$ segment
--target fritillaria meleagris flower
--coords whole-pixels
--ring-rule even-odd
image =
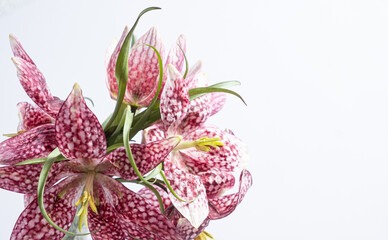
[[[17,69],[18,77],[22,86],[27,94],[38,106],[34,106],[26,102],[22,102],[18,104],[18,108],[20,121],[18,127],[18,134],[11,138],[0,143],[0,164],[9,166],[0,168],[0,174],[2,178],[0,186],[2,188],[19,192],[26,194],[26,203],[29,203],[32,195],[36,194],[37,181],[42,164],[38,164],[31,166],[27,169],[23,166],[10,166],[10,165],[30,159],[45,157],[56,148],[55,131],[55,117],[63,101],[52,95],[49,90],[43,75],[15,37],[10,34],[10,43],[14,56],[12,59]],[[59,168],[55,166],[50,175],[57,175]],[[49,185],[54,183],[55,179],[47,181]],[[27,171],[34,174],[26,175]]]
[[[248,170],[242,170],[240,177],[239,188],[237,193],[230,194],[222,196],[210,197],[208,195],[209,215],[198,228],[193,227],[187,219],[183,217],[181,213],[175,208],[166,192],[162,189],[158,188],[164,204],[166,208],[166,215],[176,228],[177,234],[184,240],[190,240],[194,239],[197,240],[206,239],[207,234],[204,230],[208,225],[210,221],[225,217],[232,213],[236,208],[238,204],[240,204],[248,190],[252,184],[252,177]],[[148,203],[152,204],[156,209],[159,205],[158,200],[152,192],[147,188],[143,188],[138,193],[145,198]]]
[[[93,239],[127,239],[131,237],[143,239],[178,239],[175,232],[175,228],[165,216],[161,215],[148,205],[143,198],[125,187],[111,176],[121,177],[121,170],[127,168],[128,163],[121,149],[117,149],[106,156],[106,142],[104,132],[96,117],[88,108],[82,96],[81,90],[76,83],[72,92],[64,103],[57,115],[55,123],[55,135],[60,152],[69,160],[54,164],[62,164],[60,175],[61,181],[46,190],[44,197],[45,208],[52,220],[60,227],[66,229],[70,226],[76,213],[76,205],[82,205],[77,214],[80,218],[80,228],[83,222],[88,225],[91,230],[100,230],[91,235]],[[36,198],[27,207],[20,216],[11,235],[11,239],[62,239],[64,233],[54,229],[43,217]],[[180,141],[180,137],[174,137],[149,144],[132,144],[134,159],[143,175],[157,166],[163,159]],[[26,179],[15,179],[9,185],[15,184],[18,188],[22,187],[31,188],[28,184],[36,184],[32,181],[27,183]],[[34,165],[23,165],[25,176],[36,175]],[[125,172],[127,179],[136,179],[137,175]]]
[[[179,135],[183,138],[181,142],[164,161],[164,168],[165,174],[174,191],[182,199],[178,199],[170,193],[171,200],[176,208],[194,227],[198,228],[209,215],[209,198],[220,196],[225,190],[231,188],[234,184],[233,172],[243,168],[247,158],[245,147],[240,140],[232,134],[214,127],[208,127],[202,126],[207,118],[219,111],[222,107],[224,100],[223,95],[213,94],[205,95],[190,102],[188,94],[188,84],[195,88],[202,81],[198,79],[201,65],[197,64],[184,79],[178,70],[170,64],[168,68],[168,80],[165,85],[160,102],[160,107],[162,122],[151,127],[144,132],[145,142],[150,142],[172,136]]]
[[[135,129],[134,134],[152,123],[158,115],[153,115],[151,122],[146,117],[134,118],[133,128],[128,128],[127,115],[123,115],[114,132],[105,132],[96,117],[88,107],[77,83],[65,102],[50,93],[43,75],[15,37],[9,36],[19,79],[27,94],[37,106],[24,102],[18,104],[20,120],[17,135],[0,144],[0,165],[9,165],[0,167],[0,188],[25,194],[26,208],[20,216],[11,235],[11,239],[61,239],[65,235],[47,222],[45,213],[41,211],[42,203],[36,193],[43,164],[12,165],[26,160],[37,158],[45,159],[54,149],[61,154],[48,173],[43,201],[47,214],[60,228],[68,229],[77,215],[80,230],[84,224],[92,232],[92,239],[202,240],[210,236],[205,230],[211,220],[222,218],[230,214],[242,200],[252,183],[252,177],[244,167],[248,158],[244,144],[229,131],[204,125],[207,119],[218,112],[223,107],[226,97],[221,93],[208,93],[189,101],[188,89],[207,86],[206,78],[201,71],[201,62],[196,63],[188,72],[183,73],[186,47],[185,37],[181,35],[167,56],[163,66],[162,93],[159,97],[161,120],[143,131],[143,144],[130,143],[132,156],[128,158],[128,142],[124,143],[125,147],[117,147],[121,140],[120,130],[126,131]],[[156,50],[164,60],[164,47],[155,28],[151,29],[138,39],[130,50],[128,61],[128,81],[123,102],[132,106],[131,111],[135,114],[134,108],[149,107],[155,96],[159,83],[159,60]],[[106,83],[112,99],[117,99],[118,86],[115,74],[116,61],[129,29],[125,28],[122,36],[114,48],[109,50],[106,62],[107,78]],[[154,179],[166,210],[164,214],[151,183],[141,177],[158,166],[164,168],[159,172],[164,179],[165,187],[159,180]],[[123,179],[141,183],[149,187],[135,193],[120,183]],[[235,185],[234,174],[241,169],[238,192],[224,196],[224,192]],[[146,109],[144,116],[155,110],[153,101],[152,108]],[[109,149],[115,149],[108,153],[105,133],[108,138]],[[155,9],[150,7],[141,13]],[[170,188],[168,192],[161,188]],[[124,113],[128,115],[129,107]]]
[[[56,147],[54,132],[54,119],[63,101],[60,100],[56,97],[52,96],[48,88],[44,77],[18,41],[14,36],[10,35],[10,40],[11,46],[14,56],[12,59],[16,66],[18,71],[18,75],[20,82],[27,94],[38,106],[34,106],[26,102],[19,103],[18,106],[20,122],[18,128],[19,135],[3,142],[0,146],[0,164],[13,164],[28,159],[46,156]]]
[[[148,32],[138,39],[133,46],[130,51],[128,62],[129,73],[126,91],[124,98],[124,102],[129,105],[140,107],[145,107],[150,104],[157,90],[158,85],[159,67],[158,58],[154,50],[151,47],[144,45],[147,44],[155,47],[162,57],[164,56],[164,47],[156,29],[157,28],[151,28]],[[117,58],[121,49],[123,42],[129,31],[129,27],[126,27],[121,38],[106,64],[107,72],[107,86],[111,96],[115,100],[117,96],[118,86],[115,75],[115,70]]]
[[[136,41],[131,50],[128,61],[129,67],[129,74],[126,91],[124,98],[124,103],[138,107],[145,107],[150,104],[157,90],[158,85],[159,67],[158,58],[154,50],[146,45],[151,45],[157,49],[162,59],[164,56],[164,46],[158,34],[157,30],[153,27],[149,31]],[[106,66],[107,72],[107,77],[106,82],[111,98],[116,99],[117,97],[118,86],[115,74],[115,68],[118,55],[125,38],[130,30],[126,27],[118,43],[114,42],[111,47],[107,54]],[[176,68],[181,70],[184,65],[184,60],[183,53],[186,48],[185,36],[181,35],[177,40],[176,45],[172,47],[166,59],[164,68],[165,66],[165,70],[168,64],[173,64]],[[164,75],[162,85],[163,87],[167,76]],[[113,49],[113,45],[117,46]]]

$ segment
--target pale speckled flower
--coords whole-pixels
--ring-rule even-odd
[[[198,228],[193,227],[187,219],[183,217],[181,213],[175,208],[166,192],[158,187],[158,190],[163,200],[164,205],[167,209],[165,214],[176,228],[176,233],[180,236],[182,240],[205,239],[200,237],[208,235],[204,231],[212,219],[213,221],[227,216],[232,213],[241,202],[252,184],[252,177],[248,170],[243,170],[240,176],[238,192],[222,196],[208,196],[209,212],[208,216]],[[143,188],[138,193],[143,197],[152,205],[157,208],[159,204],[157,199],[153,193],[147,188]]]
[[[172,136],[181,135],[183,139],[164,162],[164,168],[166,176],[175,192],[187,202],[181,201],[170,193],[171,201],[179,212],[195,227],[199,227],[209,215],[209,209],[208,198],[220,196],[225,190],[231,188],[234,184],[233,172],[243,168],[248,158],[244,144],[232,134],[215,127],[207,127],[203,125],[208,118],[218,112],[222,107],[226,97],[220,93],[207,94],[189,102],[188,89],[205,85],[202,78],[200,61],[189,72],[185,80],[180,73],[172,64],[168,68],[168,79],[164,88],[160,101],[161,122],[145,130],[143,136],[145,142],[150,142]]]
[[[150,47],[145,45],[151,45],[157,49],[162,59],[164,58],[164,46],[155,27],[153,27],[145,34],[137,40],[131,49],[128,61],[128,65],[129,73],[126,91],[123,102],[127,104],[139,107],[145,107],[149,105],[155,94],[158,86],[159,78],[159,67],[158,58],[154,50]],[[112,99],[117,99],[118,86],[115,74],[116,61],[122,45],[129,31],[129,27],[126,27],[119,42],[113,42],[107,53],[106,66],[107,73],[106,84]],[[170,51],[165,62],[165,68],[168,64],[172,64],[179,69],[182,69],[184,64],[184,60],[182,52],[186,50],[185,38],[182,34],[178,39],[175,46]],[[163,86],[166,78],[164,74],[162,86]]]

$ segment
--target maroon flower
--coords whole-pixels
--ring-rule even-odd
[[[14,36],[10,35],[10,39],[11,47],[15,56],[12,60],[16,65],[20,82],[29,97],[38,105],[37,107],[25,102],[19,103],[18,106],[20,121],[18,128],[18,135],[5,141],[0,144],[0,164],[9,165],[25,160],[34,158],[45,157],[56,147],[54,129],[54,119],[63,101],[60,100],[56,97],[52,96],[48,88],[44,77],[18,41]]]
[[[43,75],[15,37],[10,34],[10,45],[15,57],[12,59],[18,71],[18,77],[22,86],[28,95],[38,106],[34,106],[26,102],[22,102],[18,104],[18,108],[20,121],[18,127],[18,135],[0,143],[0,164],[5,165],[12,165],[19,162],[30,159],[45,157],[56,148],[55,131],[55,117],[63,101],[52,95],[49,90]],[[27,194],[25,198],[27,204],[32,200],[30,200],[35,194],[40,170],[43,165],[39,164],[26,169],[24,166],[15,166],[1,167],[0,172],[1,177],[0,187],[6,189],[15,191]],[[59,170],[59,165],[53,168],[51,174],[56,175]],[[55,183],[55,179],[47,181],[49,185]],[[29,170],[31,174],[26,174]]]
[[[115,176],[122,177],[122,170],[130,166],[127,160],[123,155],[122,149],[118,149],[106,156],[106,142],[104,132],[96,117],[87,106],[82,96],[81,90],[76,83],[72,92],[64,103],[57,115],[55,127],[55,135],[59,150],[70,161],[63,161],[54,165],[61,165],[60,172],[53,179],[62,180],[46,190],[44,197],[45,208],[52,220],[61,228],[68,229],[76,213],[76,205],[82,205],[77,214],[80,218],[80,226],[84,223],[92,230],[100,230],[92,235],[92,239],[126,239],[132,237],[144,239],[177,239],[174,227],[168,219],[149,206],[144,199],[111,177]],[[11,239],[61,239],[65,234],[55,229],[43,218],[36,198],[27,207],[20,216],[11,235]],[[135,160],[140,171],[144,174],[156,167],[163,159],[180,141],[180,137],[174,137],[150,144],[132,144]],[[11,187],[21,189],[36,189],[36,182],[26,180],[37,175],[39,171],[37,165],[23,165],[23,170],[26,177],[8,182],[9,190],[15,190]],[[124,171],[126,179],[136,179],[136,175]]]

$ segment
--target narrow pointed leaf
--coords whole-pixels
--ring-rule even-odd
[[[243,98],[237,93],[231,90],[217,87],[197,87],[199,88],[190,89],[189,91],[190,101],[199,97],[207,93],[217,92],[221,92],[231,94],[237,97],[246,105],[247,105]]]
[[[130,146],[129,141],[131,140],[127,137],[129,137],[129,133],[131,128],[133,117],[133,113],[132,115],[129,105],[125,113],[125,120],[123,132],[123,139],[124,145],[129,162],[131,165],[134,171],[141,180],[145,183],[150,184],[142,175],[139,170],[134,160]]]
[[[188,73],[189,68],[189,64],[185,53],[183,49],[182,49],[180,45],[179,47],[181,50],[185,60],[185,71],[183,77],[185,80],[186,78],[186,77]]]
[[[208,86],[210,87],[225,88],[236,86],[240,86],[242,84],[238,81],[223,81],[225,82],[221,82]]]

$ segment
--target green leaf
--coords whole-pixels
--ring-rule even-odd
[[[145,178],[147,181],[151,179],[151,178],[155,178],[158,174],[159,176],[159,174],[163,167],[163,163],[160,163],[152,172],[148,174]]]
[[[189,65],[186,55],[184,51],[179,44],[178,46],[182,52],[185,60],[185,72],[183,76],[183,79],[186,79],[187,74],[189,69]]]
[[[44,157],[40,158],[26,160],[15,164],[13,165],[24,165],[33,164],[44,163],[47,159],[47,157]]]
[[[133,114],[130,109],[130,106],[128,106],[124,114],[125,114],[125,120],[123,132],[123,141],[127,156],[128,156],[128,160],[134,171],[139,178],[144,182],[150,184],[142,175],[138,169],[133,157],[130,146],[129,141],[130,143],[129,135],[132,123],[133,118]]]
[[[134,45],[136,41],[136,36],[133,34],[132,33],[130,47],[132,48]]]
[[[116,79],[118,82],[118,92],[116,105],[111,117],[104,127],[104,131],[109,128],[116,118],[118,114],[122,104],[125,95],[126,87],[128,79],[128,61],[130,45],[131,39],[134,31],[142,15],[150,11],[160,9],[162,9],[158,7],[151,7],[143,10],[139,15],[137,19],[127,35],[124,41],[118,56],[116,64],[115,73]]]
[[[140,182],[140,184],[150,189],[155,195],[157,197],[161,212],[163,215],[165,212],[165,210],[163,200],[160,195],[156,188],[155,189],[152,185],[148,184],[144,183],[146,182]]]
[[[44,157],[40,158],[26,160],[15,164],[13,164],[17,166],[18,165],[23,165],[34,164],[45,163],[47,159],[47,157]],[[57,162],[68,160],[66,158],[61,155],[62,156],[58,156],[58,158],[54,161]]]
[[[79,234],[71,232],[68,231],[61,228],[53,222],[46,212],[44,205],[44,198],[43,198],[45,186],[48,174],[53,164],[61,155],[61,154],[58,148],[55,149],[55,150],[51,152],[42,168],[38,183],[38,192],[37,190],[38,203],[41,213],[48,223],[54,227],[56,229],[66,234],[72,235],[75,236],[83,236],[91,234],[92,233],[85,233]]]
[[[130,163],[134,171],[141,181],[140,183],[148,188],[155,194],[158,199],[160,205],[161,211],[164,215],[164,207],[162,199],[160,195],[157,191],[142,175],[137,167],[132,154],[129,142],[129,135],[132,123],[133,118],[133,114],[131,111],[130,107],[128,106],[125,113],[125,120],[123,132],[123,141],[127,156],[128,156],[129,163]]]
[[[123,146],[123,145],[122,141],[121,143],[114,144],[109,146],[107,149],[107,153],[109,153],[118,148]]]
[[[191,101],[207,93],[218,92],[222,92],[226,93],[231,94],[237,97],[246,105],[247,105],[242,97],[237,93],[231,90],[223,88],[210,86],[208,87],[202,87],[194,88],[189,90],[190,101]]]
[[[208,86],[211,87],[226,88],[235,86],[239,86],[242,84],[238,81],[223,81],[225,82],[221,82]]]

